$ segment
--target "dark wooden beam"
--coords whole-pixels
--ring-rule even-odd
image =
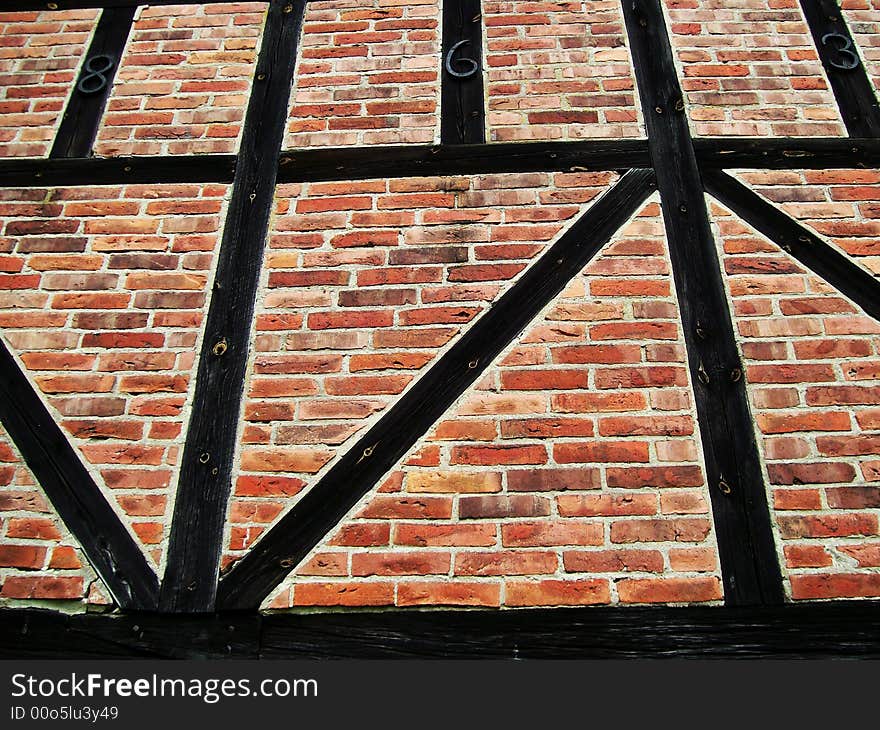
[[[387,147],[362,147],[294,150],[281,153],[278,183],[448,175],[470,175],[514,172],[591,171],[624,170],[650,165],[647,144],[644,140],[590,141],[567,142],[530,142],[460,145],[410,145]]]
[[[880,133],[880,108],[872,86],[839,5],[835,0],[799,0],[816,46],[817,51],[826,72],[842,118],[851,137],[877,137]]]
[[[705,171],[703,178],[706,190],[757,230],[776,243],[798,261],[864,309],[871,317],[880,320],[880,281],[873,275],[842,254],[812,231],[789,216],[779,208],[735,179],[720,171]]]
[[[181,183],[232,182],[237,158],[233,155],[185,155],[164,157],[160,156],[146,157],[42,159],[0,160],[0,179],[4,187],[32,187],[36,186],[59,187],[83,185],[108,185]]]
[[[771,607],[601,607],[554,609],[450,611],[438,610],[353,611],[300,614],[223,614],[211,616],[65,614],[36,609],[0,610],[0,658],[7,660],[136,658],[395,659],[404,658],[493,659],[799,658],[880,658],[880,602],[863,600],[789,604]]]
[[[240,414],[251,329],[269,219],[274,198],[275,182],[305,5],[304,0],[273,0],[270,6],[246,118],[230,204],[226,220],[198,365],[192,413],[184,447],[170,538],[166,570],[161,589],[160,610],[167,612],[200,612],[213,611]]]
[[[481,0],[444,0],[442,5],[441,100],[441,141],[445,144],[485,143],[485,106],[482,59],[483,30]]]
[[[107,587],[120,608],[134,610],[155,610],[158,594],[158,579],[138,545],[102,493],[65,436],[2,341],[0,339],[0,420],[64,524],[77,540],[91,565]]]
[[[627,173],[560,237],[485,314],[422,376],[344,456],[335,463],[273,527],[269,529],[220,582],[217,606],[222,610],[256,609],[267,595],[285,578],[371,488],[391,469],[480,375],[493,360],[602,248],[626,220],[631,217],[653,189],[653,173],[648,170],[634,170]]]
[[[859,138],[816,138],[812,139],[794,138],[771,139],[763,138],[728,139],[702,139],[692,140],[701,168],[798,169],[880,168],[880,140]]]
[[[91,157],[93,143],[97,135],[106,102],[109,97],[133,21],[135,7],[107,8],[102,13],[66,107],[50,154],[51,158]]]
[[[648,131],[649,145],[656,174],[695,398],[727,605],[780,604],[784,597],[766,498],[764,480],[725,289],[707,211],[699,171],[684,110],[683,98],[659,0],[623,0],[622,4]]]

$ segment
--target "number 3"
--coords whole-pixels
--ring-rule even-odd
[[[827,47],[832,39],[840,43],[835,46],[831,46],[843,57],[843,61],[829,60],[828,63],[834,67],[843,70],[850,70],[860,66],[860,61],[850,39],[843,35],[838,33],[827,33],[821,39],[821,43]]]

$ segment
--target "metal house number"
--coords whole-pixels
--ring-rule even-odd
[[[843,70],[852,70],[860,65],[860,60],[849,38],[839,33],[828,33],[821,37],[821,42],[823,46],[832,46],[842,58],[844,60],[837,60],[829,59],[828,63],[835,68]],[[832,39],[835,43],[833,45],[829,43]]]
[[[470,78],[476,74],[479,68],[478,62],[471,58],[466,57],[454,58],[456,51],[463,46],[470,44],[470,41],[466,39],[458,42],[450,48],[446,56],[445,63],[445,69],[447,73],[456,78],[463,79]],[[466,64],[469,68],[465,71],[458,71],[453,67],[453,63]]]
[[[90,57],[84,65],[82,74],[76,88],[80,92],[88,95],[97,93],[103,90],[108,85],[108,78],[104,74],[112,69],[115,64],[114,60],[109,56],[101,54]]]

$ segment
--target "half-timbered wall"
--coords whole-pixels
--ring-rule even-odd
[[[27,2],[0,17],[0,410],[0,603],[81,609],[90,602],[169,612],[316,607],[477,607],[485,609],[613,604],[771,605],[802,600],[880,597],[880,175],[877,8],[867,2],[724,0],[506,2],[465,0],[273,0],[93,9]]]

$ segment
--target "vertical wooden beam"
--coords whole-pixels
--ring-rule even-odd
[[[298,45],[306,0],[271,0],[246,117],[231,196],[197,371],[192,413],[184,445],[165,573],[160,594],[161,612],[210,612],[214,607],[227,506],[229,496],[251,329],[259,280]]]
[[[107,100],[110,94],[132,24],[136,7],[111,7],[103,10],[83,63],[66,107],[50,154],[52,158],[89,157],[96,137]]]
[[[67,439],[4,344],[0,340],[0,420],[63,522],[80,544],[88,560],[105,584],[120,608],[135,610],[154,610],[158,599],[158,579],[146,560],[140,548],[105,498]]]
[[[481,0],[443,0],[441,72],[441,140],[443,144],[458,144],[481,143],[485,141],[485,103],[483,86],[482,49],[482,29]]]
[[[494,359],[600,250],[653,191],[653,173],[649,170],[630,170],[558,239],[484,315],[453,345],[313,487],[277,523],[271,527],[220,582],[217,607],[223,610],[254,609],[346,515],[349,511],[443,415],[456,400],[484,372]]]
[[[842,118],[851,137],[877,137],[880,133],[880,106],[848,27],[842,16],[841,8],[835,0],[799,0],[815,43],[817,51],[829,79]]]
[[[743,373],[702,186],[660,0],[623,0],[622,4],[648,132],[649,146],[656,174],[694,391],[727,603],[731,605],[779,603],[784,597],[769,515],[763,473],[754,434]]]

